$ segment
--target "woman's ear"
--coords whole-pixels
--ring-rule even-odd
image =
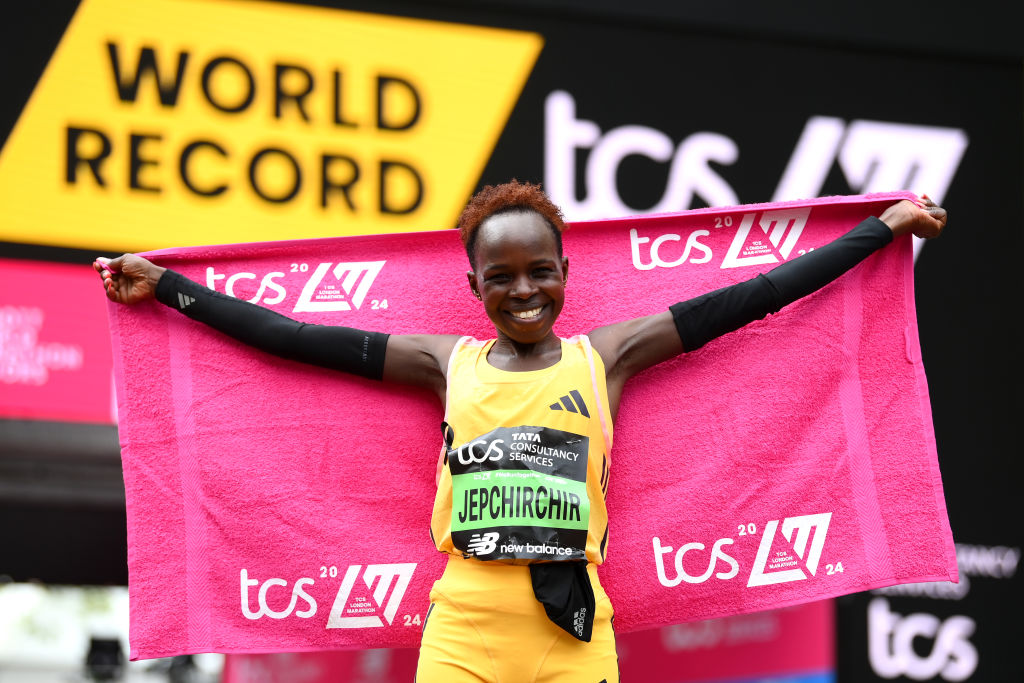
[[[476,279],[476,275],[474,271],[471,270],[466,273],[470,288],[474,295],[478,300],[483,300],[477,286]]]
[[[562,259],[563,281],[563,285],[567,283],[567,279],[569,270],[569,261],[567,257],[563,257]]]

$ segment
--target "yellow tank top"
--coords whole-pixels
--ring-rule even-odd
[[[579,560],[602,563],[609,535],[605,496],[608,484],[612,430],[603,361],[592,349],[585,335],[562,340],[562,359],[553,366],[536,371],[508,372],[489,366],[486,357],[494,341],[479,341],[466,336],[458,341],[449,361],[444,445],[438,461],[438,487],[431,520],[431,535],[439,551],[480,559],[520,564],[536,561]]]

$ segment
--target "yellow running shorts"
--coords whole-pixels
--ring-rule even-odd
[[[528,566],[491,563],[451,555],[441,578],[435,583],[430,593],[431,605],[424,626],[415,683],[618,683],[619,677],[610,601],[599,582],[595,564],[587,565],[597,602],[592,640],[588,643],[577,640],[549,620],[541,603],[535,598]]]

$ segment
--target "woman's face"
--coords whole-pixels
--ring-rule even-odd
[[[563,305],[565,284],[569,260],[559,256],[556,239],[544,218],[530,210],[498,214],[485,219],[478,229],[474,251],[474,270],[467,273],[471,288],[483,301],[487,314],[499,333],[518,343],[537,343],[549,335]]]

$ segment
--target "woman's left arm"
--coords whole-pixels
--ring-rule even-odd
[[[909,233],[926,238],[938,237],[946,223],[946,211],[924,196],[919,204],[904,199],[889,207],[877,218],[868,218],[842,237],[752,279],[672,305],[668,311],[599,328],[591,332],[591,341],[605,362],[610,393],[614,392],[616,401],[623,384],[634,374],[686,351],[693,351],[715,338],[774,312],[831,282],[897,236]]]

